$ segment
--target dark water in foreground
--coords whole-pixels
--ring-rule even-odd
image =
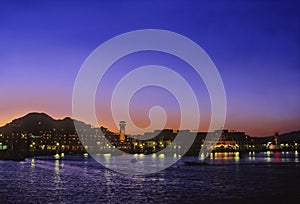
[[[300,175],[299,156],[297,152],[273,153],[266,153],[246,154],[220,153],[208,159],[209,166],[186,166],[183,161],[198,160],[193,157],[184,157],[174,165],[159,173],[142,176],[133,176],[117,173],[103,167],[90,157],[72,156],[64,157],[64,160],[53,160],[49,157],[45,159],[28,159],[24,162],[0,161],[0,203],[28,203],[32,202],[45,203],[161,203],[255,203],[300,203]],[[172,159],[168,157],[161,157],[162,160]]]

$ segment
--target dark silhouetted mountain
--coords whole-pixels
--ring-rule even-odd
[[[29,113],[23,117],[16,119],[2,127],[0,127],[0,131],[2,134],[21,133],[31,133],[35,135],[39,135],[43,132],[54,132],[58,134],[73,134],[75,133],[74,120],[69,117],[67,117],[61,120],[56,120],[44,113]],[[83,127],[85,128],[89,128],[92,126],[84,124],[83,122],[75,121]]]

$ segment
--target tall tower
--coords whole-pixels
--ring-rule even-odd
[[[119,137],[120,141],[120,142],[124,142],[125,140],[125,130],[126,122],[124,121],[120,121],[119,125],[120,127],[120,139]]]

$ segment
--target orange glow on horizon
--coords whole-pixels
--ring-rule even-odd
[[[279,132],[279,134],[287,133],[288,132],[295,131],[299,130],[297,120],[288,120],[284,123],[280,120],[272,120],[266,121],[265,119],[261,119],[260,118],[249,120],[236,122],[229,119],[226,122],[224,129],[235,130],[246,132],[247,135],[254,136],[270,136],[274,134],[274,132]],[[4,126],[5,124],[9,123],[13,120],[24,116],[31,112],[35,112],[46,113],[51,117],[55,119],[62,119],[66,117],[72,117],[72,113],[66,113],[62,111],[61,112],[47,111],[41,109],[19,108],[15,108],[14,111],[2,109],[2,115],[0,118],[0,126]],[[99,121],[99,126],[103,126],[108,128],[112,131],[117,132],[119,131],[118,124],[114,125],[113,121],[108,120],[104,122]],[[178,121],[169,121],[164,128],[177,130],[179,126]],[[137,121],[138,119],[137,117],[134,121],[141,127],[144,127],[149,124],[145,120]],[[126,133],[131,134],[135,134],[135,132],[131,130],[126,130]],[[207,131],[207,128],[201,128],[197,131],[203,131],[203,132]]]

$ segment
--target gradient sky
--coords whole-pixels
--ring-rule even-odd
[[[98,1],[24,1],[0,0],[0,126],[31,111],[45,112],[56,118],[72,116],[72,91],[76,76],[82,64],[89,54],[102,43],[115,36],[132,30],[150,28],[170,30],[186,36],[200,45],[209,55],[216,65],[222,77],[228,99],[228,112],[225,128],[246,131],[247,134],[260,136],[271,135],[275,130],[282,133],[300,129],[300,4],[295,1],[188,1]],[[113,66],[104,79],[102,89],[97,94],[97,111],[100,123],[115,130],[106,107],[109,101],[109,92],[122,73],[117,67],[127,67],[127,71],[137,66],[146,65],[154,61],[159,64],[168,65],[178,72],[189,77],[193,76],[192,72],[184,71],[186,65],[175,58],[163,53],[144,52],[134,54],[119,61]],[[166,127],[177,128],[178,105],[170,93],[156,87],[149,87],[138,92],[132,100],[131,113],[135,122],[143,128],[149,121],[145,115],[151,106],[159,104],[166,109],[171,119]],[[201,130],[207,128],[210,109],[207,92],[201,80],[192,78],[190,83],[195,85],[201,113],[205,116],[201,124]]]

